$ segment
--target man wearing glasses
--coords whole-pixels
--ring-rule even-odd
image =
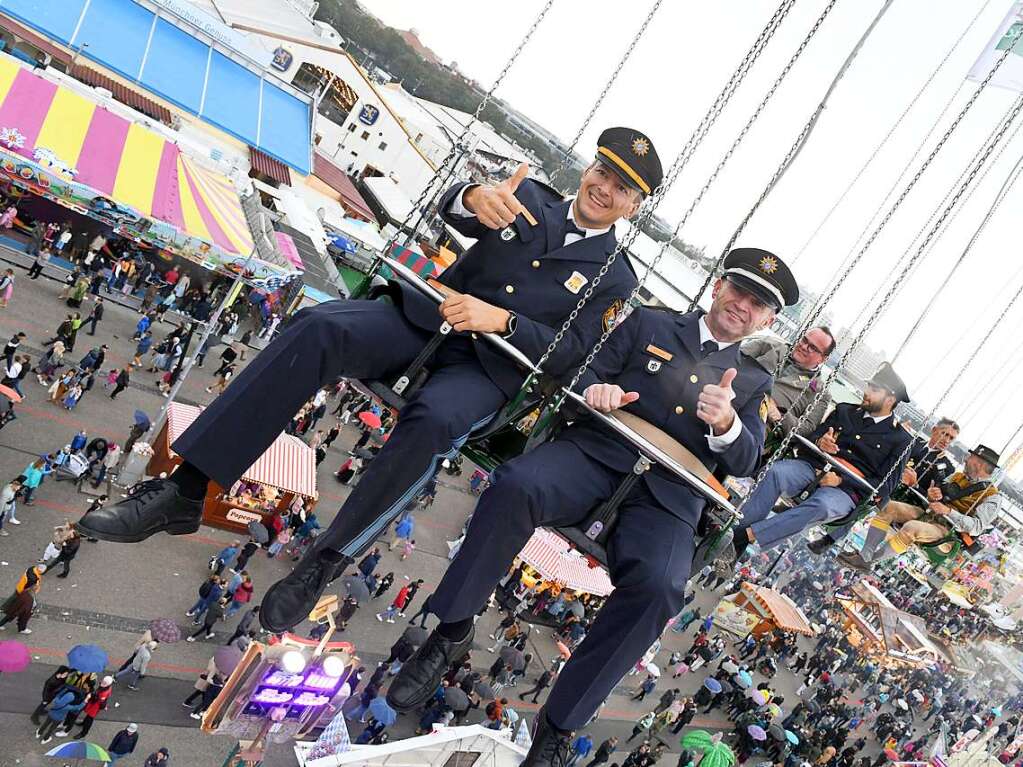
[[[795,429],[797,423],[813,402],[822,384],[820,377],[822,366],[835,348],[835,340],[829,328],[825,326],[810,328],[793,347],[775,379],[767,406],[767,421],[769,426],[782,436]],[[752,357],[770,372],[774,372],[787,350],[778,340],[768,337],[751,338],[742,344],[743,352]],[[823,419],[831,401],[830,393],[825,393],[821,400],[796,432],[803,436],[807,436],[814,431]]]

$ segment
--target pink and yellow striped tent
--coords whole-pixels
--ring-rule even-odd
[[[237,193],[227,178],[201,167],[181,153],[177,145],[142,125],[119,116],[74,91],[39,77],[9,57],[0,56],[0,153],[21,156],[53,172],[57,176],[89,188],[148,219],[157,220],[188,236],[199,240],[229,256],[247,256],[254,248]]]

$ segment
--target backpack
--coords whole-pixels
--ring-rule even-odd
[[[208,579],[199,587],[199,595],[202,599],[208,597],[212,590],[212,582]],[[210,561],[210,569],[213,570],[216,566],[216,558],[214,555]]]

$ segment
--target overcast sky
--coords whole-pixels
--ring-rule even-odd
[[[950,107],[923,151],[927,153],[977,87],[965,77],[1012,3],[1002,0],[896,0],[834,94],[807,148],[750,224],[738,243],[771,249],[791,261],[962,34],[967,33],[874,162],[794,266],[801,282],[819,291],[829,281],[943,109]],[[1023,355],[1023,299],[1015,306],[963,377],[959,370],[1023,281],[1023,260],[1017,224],[1023,192],[1022,182],[1015,186],[920,330],[895,364],[916,399],[930,408],[957,377],[959,381],[939,411],[963,421],[965,442],[985,441],[999,450],[1023,420],[1022,369],[1005,362]],[[600,130],[612,124],[634,126],[651,136],[666,167],[778,4],[770,0],[734,0],[712,3],[666,0],[582,140],[579,148],[588,155]],[[561,137],[571,139],[654,1],[557,0],[498,91],[499,96]],[[815,107],[840,64],[884,3],[880,0],[839,0],[771,103],[683,229],[682,237],[715,255],[749,209]],[[1016,97],[1012,90],[986,89],[931,168],[830,304],[837,329],[864,319],[871,303],[889,283],[889,272],[924,229],[928,218]],[[364,6],[393,27],[415,28],[426,45],[488,88],[544,3],[538,0],[499,4],[460,1],[361,0]],[[869,344],[892,355],[963,249],[1023,150],[1021,129],[871,332]],[[799,0],[753,71],[658,212],[674,226],[761,98],[827,4],[825,0]]]

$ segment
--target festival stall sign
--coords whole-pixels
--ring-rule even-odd
[[[306,513],[313,509],[317,500],[315,453],[297,437],[282,433],[243,475],[234,488],[222,488],[214,482],[210,482],[203,510],[203,523],[246,535],[252,522],[265,525],[277,511],[290,507],[297,498],[302,498]],[[154,443],[154,452],[146,471],[152,476],[173,471],[182,459],[171,449],[174,442],[202,412],[202,408],[175,402],[168,406],[166,420]]]
[[[544,579],[558,582],[572,590],[602,596],[610,594],[613,589],[608,573],[601,567],[592,567],[589,559],[571,547],[565,539],[549,530],[537,529],[517,557],[537,571]]]
[[[181,152],[176,144],[143,125],[121,117],[75,91],[34,74],[9,57],[0,57],[0,174],[24,190],[106,223],[119,235],[152,245],[216,271],[238,273],[248,261],[247,277],[252,283],[274,288],[292,279],[298,272],[251,257],[254,245],[238,196],[230,180],[199,165]]]
[[[813,636],[815,632],[809,621],[797,605],[788,597],[779,591],[744,581],[738,593],[722,599],[714,610],[715,625],[741,636],[751,633],[758,637],[775,629],[797,633],[807,636]]]

